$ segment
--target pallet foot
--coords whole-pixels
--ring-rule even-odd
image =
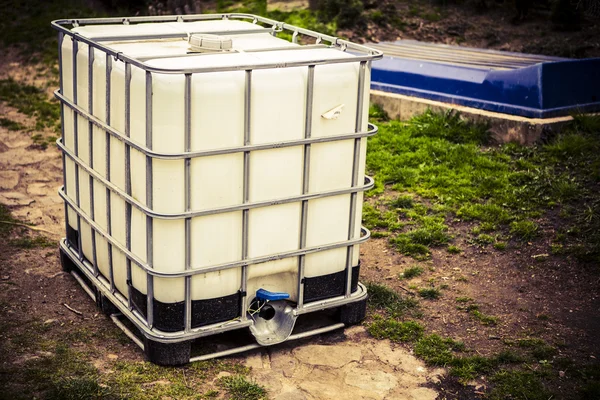
[[[339,312],[339,320],[347,326],[354,325],[360,323],[364,319],[366,315],[367,303],[367,295],[365,298],[359,301],[348,304],[340,307]]]
[[[75,265],[68,255],[65,252],[62,248],[59,248],[60,258],[61,265],[64,272],[69,272],[69,273],[75,269]]]
[[[147,359],[152,363],[163,366],[176,366],[189,363],[191,355],[191,341],[187,341],[176,343],[165,343],[157,342],[147,338],[144,338],[144,351]]]

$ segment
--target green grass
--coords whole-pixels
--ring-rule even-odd
[[[25,249],[42,248],[57,247],[58,243],[55,241],[49,239],[44,236],[36,236],[32,237],[26,236],[21,237],[10,241],[10,244],[18,248]]]
[[[523,348],[528,350],[533,358],[538,361],[543,360],[550,360],[557,354],[557,350],[552,346],[548,345],[544,340],[537,338],[528,338],[519,340],[516,343],[518,347]]]
[[[21,112],[36,119],[36,129],[42,129],[45,127],[53,128],[58,133],[60,125],[60,105],[55,99],[49,100],[44,90],[34,86],[20,83],[11,78],[0,80],[0,101],[5,101],[8,105],[16,108]]]
[[[367,289],[369,295],[368,304],[371,309],[383,311],[394,317],[400,317],[408,313],[414,312],[418,305],[418,302],[414,299],[410,297],[403,297],[394,291],[383,285],[372,283],[366,283]]]
[[[25,127],[21,124],[15,121],[2,117],[0,117],[0,126],[4,127],[11,131],[17,131],[25,129]]]
[[[514,371],[500,371],[493,375],[490,379],[493,385],[494,385],[489,395],[489,399],[494,400],[516,399],[539,400],[547,400],[555,397],[544,387],[538,373],[528,371],[522,371],[516,370]]]
[[[584,261],[600,261],[600,192],[596,189],[600,181],[600,117],[576,117],[573,124],[549,143],[526,147],[512,143],[490,147],[487,126],[466,122],[458,114],[450,112],[442,113],[427,112],[408,121],[388,121],[380,108],[371,109],[371,116],[379,125],[379,133],[368,140],[367,169],[375,177],[376,187],[367,194],[371,208],[366,210],[365,224],[381,237],[386,237],[392,247],[401,253],[419,260],[430,258],[432,248],[444,247],[455,250],[453,222],[456,218],[478,226],[471,235],[471,243],[478,245],[493,245],[496,250],[504,250],[507,244],[536,240],[542,233],[537,221],[550,209],[558,210],[562,225],[570,232],[562,245],[563,254],[572,254]]]
[[[425,299],[434,300],[438,299],[441,295],[441,291],[439,289],[435,288],[422,288],[418,290],[418,292],[419,296]]]
[[[488,325],[493,326],[497,325],[498,321],[497,317],[487,315],[478,310],[472,310],[471,309],[470,314],[478,320],[484,325]]]
[[[424,270],[423,268],[417,265],[415,265],[405,269],[399,276],[403,279],[411,279],[419,276],[423,274]]]
[[[406,321],[402,322],[389,318],[383,319],[385,318],[378,317],[371,323],[367,327],[368,332],[374,337],[378,339],[388,339],[395,342],[414,342],[422,337],[424,329],[422,325],[413,321]]]
[[[219,381],[219,385],[227,391],[231,400],[258,400],[267,398],[267,390],[254,382],[248,381],[243,375],[234,375],[221,378]]]

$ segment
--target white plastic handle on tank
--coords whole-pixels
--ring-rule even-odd
[[[231,37],[222,36],[210,34],[192,34],[189,39],[190,47],[190,51],[195,52],[211,52],[228,51],[232,49],[232,41]]]

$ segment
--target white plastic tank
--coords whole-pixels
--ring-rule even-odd
[[[148,147],[158,153],[180,154],[190,151],[216,150],[303,140],[308,128],[312,139],[356,133],[360,62],[327,63],[327,59],[354,58],[353,54],[325,46],[309,46],[300,50],[287,50],[300,45],[273,36],[254,23],[232,20],[212,21],[153,23],[125,25],[89,25],[71,29],[82,37],[100,41],[103,45],[154,68],[180,70],[199,67],[232,67],[230,71],[185,74],[151,73],[129,63],[131,83],[126,94],[126,64],[79,40],[74,52],[72,38],[65,34],[61,47],[62,96],[85,112],[119,132],[141,148]],[[186,159],[149,158],[132,146],[129,151],[131,187],[127,187],[126,146],[123,141],[64,105],[64,147],[118,190],[106,190],[106,183],[92,177],[69,157],[65,157],[65,195],[79,205],[81,212],[156,272],[171,273],[199,269],[237,261],[276,255],[301,249],[302,200],[278,203],[279,199],[352,188],[355,138],[310,144],[307,192],[303,190],[305,148],[303,144],[219,154],[192,158],[186,173]],[[144,296],[148,293],[146,271],[131,262],[131,279],[128,283],[126,255],[100,235],[71,207],[66,208],[69,227],[77,232],[83,257],[96,265],[100,275],[113,280],[116,290],[126,297],[130,295],[129,285]],[[349,240],[351,193],[308,199],[305,246],[315,248]],[[290,300],[298,301],[298,255],[248,265],[246,292],[250,297],[259,288],[290,294]],[[191,275],[191,301],[221,298],[241,292],[242,266]],[[304,270],[307,278],[330,275],[347,269],[347,246],[306,254]],[[130,240],[127,244],[127,207],[120,190],[156,214],[167,215],[218,209],[265,201],[273,204],[248,209],[245,240],[242,209],[190,217],[186,234],[186,219],[147,218],[145,212],[131,206]],[[308,66],[251,70],[249,130],[245,132],[247,70],[268,63],[284,64],[309,60],[323,61],[314,67],[311,126],[306,128]],[[164,304],[184,302],[185,278],[154,277],[153,299]],[[227,34],[224,38],[205,36],[205,44],[216,48],[196,53],[189,39],[202,40],[196,33],[254,30],[258,33]],[[368,63],[362,81],[364,91],[360,131],[367,131],[370,72]],[[357,186],[363,185],[366,153],[366,137],[360,139]],[[357,192],[353,238],[359,238],[363,196]],[[189,140],[186,144],[186,79],[191,79]],[[359,265],[359,245],[352,247],[351,264]],[[147,121],[147,97],[151,97],[151,118]],[[247,174],[247,198],[244,194],[244,170]],[[189,182],[190,199],[186,201],[186,178]],[[129,98],[129,124],[126,120],[127,94]],[[147,225],[150,221],[151,241],[147,236]],[[186,235],[190,247],[186,261]]]

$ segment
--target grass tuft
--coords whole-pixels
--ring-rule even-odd
[[[248,381],[243,375],[233,375],[224,377],[219,380],[219,385],[227,391],[231,400],[259,400],[267,398],[267,392],[265,388],[254,382]]]
[[[422,337],[424,330],[423,326],[416,322],[410,321],[400,322],[391,318],[384,319],[378,316],[374,322],[368,325],[367,330],[372,336],[378,339],[388,339],[394,342],[414,342]]]
[[[404,298],[394,291],[383,285],[372,283],[366,283],[369,296],[368,303],[371,308],[387,312],[389,314],[394,317],[399,317],[414,309],[418,306],[418,302],[414,299],[408,297]]]
[[[441,295],[441,291],[439,289],[435,288],[422,288],[418,290],[418,292],[419,296],[425,299],[434,300],[438,299]]]
[[[417,265],[414,265],[414,266],[406,268],[399,276],[403,279],[411,279],[415,277],[419,276],[423,274],[424,270],[423,268]]]

